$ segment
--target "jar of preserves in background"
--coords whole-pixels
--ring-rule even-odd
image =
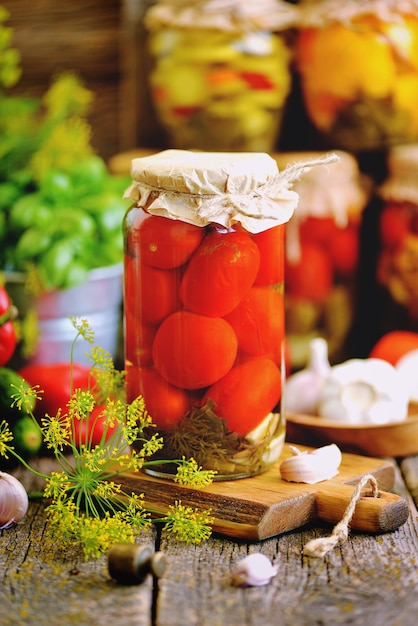
[[[268,468],[280,455],[285,437],[285,420],[282,403],[284,339],[283,273],[284,269],[284,229],[297,204],[297,194],[288,187],[299,171],[279,173],[275,160],[267,154],[213,153],[169,150],[132,161],[133,184],[126,194],[135,201],[125,218],[125,360],[128,402],[142,394],[147,409],[164,441],[161,459],[194,458],[202,468],[217,470],[219,478],[236,478],[256,474]],[[154,472],[158,475],[170,475],[170,465],[160,464]]]
[[[359,234],[363,211],[370,195],[371,181],[360,173],[356,159],[348,152],[336,151],[339,161],[325,165],[318,165],[307,172],[293,184],[299,196],[298,208],[286,227],[286,261],[285,268],[286,286],[285,295],[287,335],[292,369],[299,369],[305,366],[309,357],[309,345],[312,338],[323,337],[327,341],[330,361],[335,363],[345,359],[345,342],[352,324],[356,303],[356,284],[359,254]],[[275,157],[280,169],[295,162],[318,158],[320,154],[313,152],[277,153]]]
[[[273,150],[278,139],[284,107],[291,88],[291,47],[288,42],[289,30],[297,23],[298,9],[280,0],[247,1],[235,0],[205,0],[200,2],[161,0],[149,9],[145,17],[152,67],[150,73],[150,89],[157,116],[167,134],[170,147],[184,149],[197,149],[211,151],[242,151],[269,152]]]
[[[409,330],[418,333],[418,144],[393,147],[388,154],[388,175],[386,181],[376,190],[383,203],[380,215],[378,228],[379,244],[376,272],[377,285],[381,289],[379,313],[379,328],[381,334],[397,329]]]
[[[329,145],[353,152],[384,149],[392,145],[415,142],[418,138],[418,19],[418,2],[414,0],[399,2],[395,0],[344,0],[324,0],[314,1],[306,0],[301,3],[301,24],[295,46],[295,65],[299,77],[301,92],[307,115]]]

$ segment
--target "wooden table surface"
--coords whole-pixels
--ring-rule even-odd
[[[46,527],[43,502],[31,502],[27,514],[21,523],[0,532],[0,626],[26,625],[131,626],[295,626],[310,625],[409,626],[418,623],[418,527],[416,506],[418,502],[418,455],[394,461],[396,480],[393,491],[406,499],[411,510],[407,522],[393,532],[377,535],[370,535],[351,531],[348,541],[337,546],[322,559],[302,555],[304,545],[312,538],[330,535],[331,527],[324,525],[310,526],[258,542],[247,542],[214,535],[202,545],[184,545],[154,527],[138,538],[139,543],[148,544],[166,553],[167,565],[163,577],[154,580],[150,574],[142,584],[126,586],[117,583],[109,576],[107,556],[86,563],[78,549],[65,547],[45,538]],[[230,575],[232,565],[251,552],[263,552],[278,568],[278,573],[267,586],[240,588],[232,585]],[[20,469],[15,472],[29,491],[40,488],[32,474]],[[52,460],[42,459],[38,462],[45,467]]]

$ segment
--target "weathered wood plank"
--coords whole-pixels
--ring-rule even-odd
[[[324,558],[313,558],[302,555],[304,545],[312,538],[330,535],[330,525],[310,526],[263,541],[249,542],[230,540],[216,535],[201,545],[184,545],[172,539],[164,531],[158,538],[155,529],[140,538],[164,551],[167,557],[167,570],[157,583],[150,577],[141,585],[121,586],[111,580],[107,571],[106,557],[85,563],[78,549],[61,546],[46,538],[43,505],[31,503],[28,515],[20,525],[0,532],[0,626],[42,626],[46,623],[56,626],[68,624],[112,626],[117,622],[126,626],[256,626],[312,626],[325,624],[350,625],[378,624],[384,626],[415,626],[418,606],[418,536],[417,513],[400,473],[397,469],[394,491],[407,499],[411,507],[411,515],[405,524],[394,532],[377,535],[351,532],[348,541],[336,547]],[[263,552],[278,566],[278,575],[267,586],[243,589],[232,586],[230,577],[232,565],[250,552]],[[17,473],[29,490],[41,488],[38,480],[20,469]],[[51,460],[42,460],[43,470],[51,466]]]
[[[43,502],[31,503],[27,514],[21,523],[0,532],[0,626],[34,626],[76,624],[80,626],[113,626],[118,623],[128,626],[150,626],[152,622],[153,580],[150,575],[141,586],[121,586],[111,579],[108,572],[106,555],[97,560],[84,561],[81,551],[74,546],[63,545],[47,537]],[[27,471],[19,470],[14,472],[22,481],[28,491],[41,489],[41,482]],[[141,534],[137,541],[155,545],[156,529]],[[54,467],[52,459],[42,461],[42,470]]]

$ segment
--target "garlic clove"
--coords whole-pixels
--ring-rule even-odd
[[[295,447],[290,448],[292,452],[293,456],[289,457],[282,462],[280,466],[280,473],[282,478],[289,482],[299,482],[309,484],[313,484],[331,479],[338,474],[338,470],[342,460],[342,455],[340,450],[336,444],[331,444],[314,450],[310,452],[305,451],[301,452]]]
[[[319,337],[312,340],[309,345],[310,355],[308,364],[306,368],[289,376],[286,381],[285,394],[285,402],[286,410],[294,413],[313,414],[317,414],[318,400],[321,387],[331,368],[328,358],[328,346],[325,339]]]
[[[233,585],[240,586],[260,586],[268,584],[277,573],[277,569],[266,556],[260,553],[252,553],[234,565],[231,574],[231,579]]]
[[[28,497],[25,489],[20,481],[10,474],[2,472],[0,472],[0,529],[7,528],[15,522],[20,521],[27,512],[28,504]]]

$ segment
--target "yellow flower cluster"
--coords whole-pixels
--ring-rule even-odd
[[[66,407],[60,408],[54,416],[44,415],[39,425],[33,413],[33,400],[41,396],[38,388],[16,388],[13,404],[29,413],[42,432],[45,445],[53,451],[61,471],[53,471],[48,475],[41,475],[20,458],[11,444],[13,437],[6,421],[0,421],[0,455],[12,454],[29,469],[45,479],[44,497],[52,500],[46,509],[50,532],[62,539],[80,543],[86,559],[98,557],[116,542],[133,542],[139,531],[152,523],[151,514],[143,505],[144,495],[124,493],[116,478],[125,471],[138,471],[151,462],[147,458],[162,448],[164,442],[158,433],[145,437],[143,429],[154,426],[151,416],[147,413],[143,397],[139,397],[129,404],[116,395],[121,392],[121,377],[108,353],[94,347],[91,351],[93,389],[75,389]],[[211,535],[211,518],[208,511],[199,512],[176,503],[163,519],[167,531],[174,533],[180,541],[201,541]],[[102,415],[104,433],[99,445],[94,445],[87,436],[82,443],[75,434],[74,425],[83,421],[87,432],[91,413],[96,407],[99,378],[105,384],[107,396]],[[193,459],[183,459],[177,461],[179,470],[176,480],[181,484],[197,488],[208,484],[213,480],[214,472],[204,472]],[[91,343],[95,336],[84,319],[70,318],[77,333],[73,343],[81,336]],[[129,447],[135,440],[136,450]]]

